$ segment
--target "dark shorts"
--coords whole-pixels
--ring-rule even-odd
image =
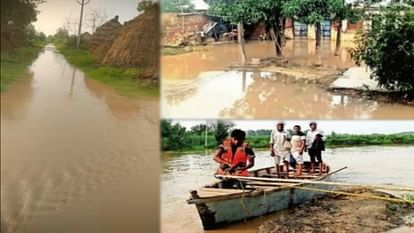
[[[320,150],[310,148],[309,150],[308,148],[308,152],[310,157],[311,162],[315,163],[315,157],[318,161],[318,162],[322,163],[323,162],[322,159],[322,151]]]
[[[228,180],[223,180],[218,184],[219,188],[224,189],[235,189],[233,188],[240,189],[244,189],[245,187],[245,183],[247,182],[236,180],[238,179],[226,179]]]

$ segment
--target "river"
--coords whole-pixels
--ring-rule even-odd
[[[163,155],[163,173],[161,179],[161,197],[162,212],[161,217],[163,233],[178,232],[187,233],[204,232],[197,212],[195,206],[189,205],[185,202],[189,195],[189,191],[197,189],[202,186],[211,183],[215,180],[212,176],[216,168],[216,163],[213,161],[210,153],[198,154],[194,154],[173,155]],[[324,160],[330,165],[333,170],[345,166],[349,167],[333,176],[333,181],[344,182],[350,182],[372,184],[389,184],[414,186],[414,170],[411,163],[414,159],[414,146],[371,146],[367,147],[356,147],[329,149],[323,154]],[[275,216],[275,214],[271,214],[266,216],[252,219],[245,223],[239,223],[233,224],[221,229],[209,231],[207,232],[224,233],[235,233],[239,232],[250,233],[256,232],[257,227],[261,225],[264,221]],[[256,151],[256,168],[264,167],[273,164],[273,159],[269,156],[267,151]],[[304,155],[305,160],[309,159],[307,155]]]
[[[274,118],[307,119],[311,118],[326,119],[409,119],[414,117],[414,107],[405,105],[380,102],[375,100],[361,99],[359,95],[353,96],[330,92],[319,85],[310,83],[306,84],[293,80],[288,82],[282,77],[268,73],[227,71],[227,66],[231,63],[240,61],[238,44],[223,44],[219,45],[200,47],[194,52],[170,56],[163,56],[161,69],[162,83],[161,114],[163,118],[196,118],[200,119],[211,118],[224,118],[265,119]],[[310,67],[315,61],[314,41],[296,41],[288,40],[284,50],[284,55],[291,65]],[[334,69],[344,69],[355,66],[347,50],[353,44],[345,43],[340,56],[334,56],[335,44],[329,41],[323,41],[321,48],[321,58],[323,66]],[[246,52],[249,58],[265,58],[274,56],[274,48],[272,42],[248,42],[246,46]]]
[[[75,232],[79,233],[132,232],[157,232],[159,228],[159,197],[153,194],[159,192],[159,134],[149,132],[159,132],[159,100],[152,98],[130,99],[117,94],[110,88],[90,78],[86,78],[82,72],[69,64],[61,54],[55,52],[54,47],[49,44],[29,68],[25,75],[11,85],[7,92],[1,93],[1,207],[2,231],[23,233],[27,232],[34,233]]]

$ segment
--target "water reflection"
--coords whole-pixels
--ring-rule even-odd
[[[162,189],[162,233],[176,232],[191,233],[196,232],[200,233],[204,232],[195,207],[184,202],[189,196],[189,190],[196,189],[204,185],[214,182],[215,178],[212,175],[217,165],[212,159],[211,155],[197,154],[184,154],[186,155],[163,156],[163,170],[161,187]],[[333,169],[337,169],[347,165],[348,168],[334,175],[334,181],[338,181],[371,184],[390,184],[410,186],[414,186],[414,171],[412,168],[411,163],[414,158],[413,152],[414,147],[410,146],[387,147],[376,146],[362,147],[329,149],[324,154],[324,159]],[[246,223],[232,224],[227,227],[207,232],[225,233],[236,232],[254,233],[259,225],[274,215],[270,215],[250,220]],[[271,165],[273,162],[267,151],[256,151],[257,158],[255,167],[259,168]],[[303,157],[307,160],[310,158],[306,155]]]
[[[374,100],[370,100],[328,92],[315,84],[304,84],[298,83],[294,80],[263,72],[211,71],[201,73],[197,79],[178,82],[163,82],[162,111],[162,116],[166,118],[215,118],[219,117],[228,118],[238,117],[243,118],[307,118],[330,119],[344,118],[349,119],[357,118],[362,119],[379,118],[397,118],[406,119],[414,116],[414,108],[404,105],[380,103]],[[394,114],[398,109],[399,115]]]
[[[19,81],[14,83],[9,88],[15,91],[5,91],[1,93],[1,117],[5,119],[14,119],[21,118],[25,116],[25,112],[27,109],[27,104],[32,97],[35,91],[33,83],[33,72],[27,70],[20,78],[19,76]]]
[[[8,227],[9,232],[117,232],[158,232],[158,198],[153,194],[158,192],[158,173],[152,172],[159,170],[158,134],[151,134],[147,132],[159,132],[158,120],[159,116],[157,100],[134,100],[119,96],[106,86],[92,79],[87,79],[81,71],[70,66],[62,56],[47,48],[36,60],[30,68],[30,76],[23,78],[12,85],[7,92],[1,94],[1,181],[2,219]]]
[[[166,80],[187,80],[196,78],[199,73],[215,70],[225,70],[230,63],[239,62],[240,58],[239,48],[237,44],[226,44],[202,47],[193,52],[179,55],[169,56],[164,56],[161,58],[162,62],[161,71],[163,81]],[[288,40],[284,48],[284,55],[290,64],[298,66],[307,66],[315,63],[315,46],[313,41],[303,40]],[[334,42],[328,41],[323,41],[321,45],[321,58],[323,65],[334,69],[341,68],[347,68],[355,65],[349,54],[346,50],[354,45],[351,43],[343,43],[343,48],[340,56],[334,56],[335,46]],[[263,42],[253,41],[246,44],[246,51],[248,58],[267,58],[275,56],[274,42],[266,41]]]

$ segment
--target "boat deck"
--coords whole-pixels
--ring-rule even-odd
[[[218,188],[218,185],[221,181],[205,186],[197,191],[198,197],[199,199],[218,198],[224,198],[239,197],[245,195],[251,195],[255,193],[272,192],[287,186],[292,185],[301,185],[297,183],[296,184],[288,183],[289,179],[294,179],[315,180],[319,179],[325,176],[328,173],[323,173],[321,174],[317,173],[311,174],[309,170],[305,170],[300,176],[294,176],[294,170],[289,170],[289,178],[286,178],[286,173],[284,178],[287,182],[274,182],[250,181],[245,183],[245,189],[227,188]],[[270,167],[254,170],[250,172],[250,177],[277,178],[279,178],[275,172],[274,168]]]

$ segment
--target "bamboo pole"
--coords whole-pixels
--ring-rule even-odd
[[[248,181],[262,181],[269,182],[270,185],[272,181],[273,182],[279,182],[287,184],[285,185],[300,184],[320,184],[336,186],[350,186],[370,188],[377,189],[389,190],[400,191],[407,191],[414,192],[414,187],[403,186],[383,185],[357,184],[359,183],[349,183],[333,182],[313,180],[288,179],[275,178],[253,177],[232,176],[230,175],[215,175],[216,178],[224,178],[241,180]]]

